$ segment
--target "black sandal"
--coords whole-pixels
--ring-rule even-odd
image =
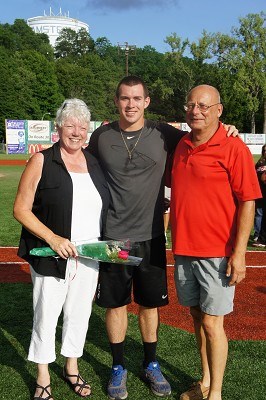
[[[83,388],[84,389],[88,389],[91,391],[91,386],[82,378],[80,374],[76,375],[71,375],[66,373],[66,370],[64,366],[63,371],[63,377],[64,379],[68,384],[71,388],[78,396],[86,398],[90,396],[91,396],[91,392],[90,393],[86,395],[82,395]],[[72,382],[68,379],[71,378],[74,377],[76,378],[76,383],[70,383]],[[78,382],[81,381],[81,383]],[[75,389],[78,388],[78,390]]]
[[[45,387],[42,386],[37,383],[36,384],[36,389],[42,389],[42,391],[38,397],[34,397],[33,400],[48,400],[53,399],[52,394],[51,396],[51,392],[48,391],[48,389],[50,386],[50,384]],[[43,396],[44,392],[46,392],[48,396],[49,397],[40,397]]]

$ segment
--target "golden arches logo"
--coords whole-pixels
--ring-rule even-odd
[[[28,154],[35,154],[35,153],[40,151],[41,149],[42,151],[42,146],[39,144],[29,144],[28,147]]]

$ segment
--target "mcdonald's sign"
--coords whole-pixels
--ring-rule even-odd
[[[35,153],[40,151],[41,149],[42,151],[41,145],[39,144],[28,144],[28,154],[35,154]]]
[[[28,143],[28,154],[35,154],[35,153],[43,150],[48,148],[52,146],[52,144],[33,143]]]

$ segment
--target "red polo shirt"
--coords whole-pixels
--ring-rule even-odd
[[[240,138],[227,137],[221,122],[219,128],[209,141],[199,146],[194,148],[191,139],[191,132],[183,137],[176,148],[173,165],[171,187],[171,217],[173,254],[207,257],[215,257],[230,256],[235,243],[237,211],[238,201],[246,201],[260,198],[261,194],[254,166],[253,158],[248,148]]]

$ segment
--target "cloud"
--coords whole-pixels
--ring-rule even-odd
[[[131,1],[133,0],[87,0],[86,4],[89,7],[105,11],[109,10],[122,11],[131,9],[135,9],[137,10],[141,8],[163,8],[179,4],[179,0],[137,0]]]

